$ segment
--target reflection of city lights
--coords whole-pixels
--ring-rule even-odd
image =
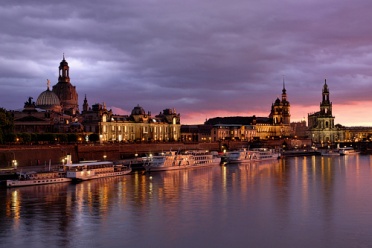
[[[14,190],[11,195],[11,201],[12,205],[11,210],[14,217],[14,219],[19,220],[20,218],[20,197],[17,190]],[[19,224],[17,221],[15,224]]]

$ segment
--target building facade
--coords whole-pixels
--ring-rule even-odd
[[[85,98],[82,112],[83,124],[86,134],[98,133],[100,142],[159,142],[178,141],[180,138],[180,115],[173,109],[166,109],[158,115],[152,116],[150,112],[146,113],[142,107],[138,105],[134,107],[130,115],[116,115],[106,108],[105,104],[95,104],[89,109],[86,98]]]
[[[273,139],[291,136],[290,115],[290,104],[287,99],[287,94],[284,82],[283,83],[282,95],[281,99],[277,98],[273,104],[272,102],[270,113],[268,117],[245,116],[225,117],[217,117],[208,119],[203,125],[210,126],[210,134],[207,140],[217,141],[226,140],[238,140],[245,141]],[[188,137],[202,137],[199,135],[192,135]],[[187,136],[182,133],[183,137],[187,140]],[[194,130],[194,134],[201,132]]]
[[[314,113],[308,114],[308,124],[309,134],[311,139],[313,143],[320,144],[328,144],[336,142],[343,141],[344,139],[344,130],[335,124],[335,118],[332,113],[332,103],[330,100],[330,94],[328,86],[326,80],[325,81],[322,91],[322,100],[320,103],[320,111]]]
[[[63,60],[60,62],[59,71],[58,83],[57,84],[53,86],[53,91],[58,97],[59,98],[63,113],[74,116],[78,114],[79,113],[78,102],[78,95],[76,89],[76,87],[71,84],[69,74],[69,67],[64,55],[63,56]]]
[[[79,111],[77,88],[71,84],[70,79],[69,66],[64,55],[59,68],[58,83],[50,89],[50,80],[47,81],[47,90],[42,92],[37,99],[36,103],[32,101],[32,96],[25,103],[23,109],[19,110],[11,111],[14,118],[15,132],[18,133],[26,132],[31,133],[80,133],[85,135],[86,139],[91,134],[98,134],[100,142],[118,142],[151,141],[178,141],[180,138],[180,114],[174,109],[165,109],[156,116],[152,116],[150,112],[146,113],[143,108],[138,105],[132,111],[130,115],[115,115],[112,111],[107,109],[105,104],[95,104],[90,108],[86,96],[83,103],[83,112]]]

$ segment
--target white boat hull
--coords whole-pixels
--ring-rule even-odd
[[[189,165],[185,165],[177,166],[178,165],[170,166],[157,166],[159,167],[151,166],[146,166],[146,171],[150,172],[153,171],[163,171],[176,170],[189,169],[205,167],[215,166],[220,164],[220,160],[215,162],[200,164]]]
[[[9,187],[14,187],[31,186],[36,185],[51,184],[60,183],[71,182],[71,179],[69,178],[53,178],[49,179],[41,179],[23,180],[6,180],[6,186]]]
[[[356,155],[360,153],[352,148],[348,147],[346,148],[340,148],[339,150],[339,154],[343,156],[344,155]]]
[[[205,152],[201,151],[188,151],[183,154],[177,154],[174,152],[167,153],[163,155],[143,158],[145,162],[144,167],[148,172],[155,171],[164,171],[175,170],[188,169],[213,166],[220,164],[221,158],[217,157],[214,153]]]
[[[110,172],[97,174],[90,171],[72,172],[68,172],[67,175],[70,178],[74,181],[82,181],[95,179],[109,177],[121,176],[129,174],[131,171],[132,170],[128,170],[124,171]]]
[[[266,149],[262,149],[250,150],[242,149],[237,151],[233,151],[227,154],[227,163],[231,164],[244,163],[249,163],[254,162],[265,161],[276,160],[280,158],[281,154],[278,152],[271,150]]]

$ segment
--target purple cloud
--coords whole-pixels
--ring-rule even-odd
[[[367,25],[372,17],[368,12],[372,5],[369,1],[344,2],[334,1],[271,1],[248,2],[240,0],[228,1],[195,1],[152,0],[138,1],[67,1],[56,3],[40,0],[30,2],[5,0],[0,7],[0,90],[0,106],[9,109],[20,109],[29,95],[35,98],[46,88],[46,78],[50,79],[53,85],[57,82],[58,66],[64,52],[69,63],[71,82],[78,88],[80,108],[86,93],[90,105],[100,101],[120,112],[127,113],[138,104],[155,114],[166,108],[174,108],[181,113],[181,123],[203,122],[206,117],[252,114],[268,116],[272,102],[281,94],[283,75],[285,79],[288,97],[292,107],[292,120],[299,120],[308,113],[308,106],[314,106],[316,112],[321,98],[321,89],[326,77],[330,90],[335,112],[341,113],[337,105],[352,112],[357,100],[369,104],[372,91],[370,85],[372,73],[369,67],[372,61],[371,46],[372,36]],[[345,118],[343,124],[354,124]]]

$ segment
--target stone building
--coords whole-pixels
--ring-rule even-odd
[[[213,126],[209,125],[181,125],[181,141],[186,142],[210,142],[212,141],[212,137],[211,135]]]
[[[180,114],[177,114],[174,109],[166,109],[158,114],[160,115],[152,116],[150,112],[146,113],[142,107],[138,105],[133,108],[130,115],[116,115],[106,108],[105,104],[93,104],[89,109],[86,96],[84,100],[82,115],[83,119],[83,124],[86,134],[93,133],[98,133],[100,142],[141,142],[178,141],[180,138]]]
[[[217,139],[223,139],[222,134],[226,134],[227,129],[229,129],[228,135],[224,138],[235,140],[245,140],[249,141],[255,139],[262,139],[262,140],[275,138],[288,137],[291,135],[290,118],[290,104],[287,100],[287,95],[284,82],[283,83],[282,96],[281,101],[278,97],[272,105],[270,113],[268,117],[258,117],[254,116],[246,117],[241,116],[229,117],[220,117],[212,118],[206,121],[205,124],[214,126],[216,129],[220,128],[220,130],[214,130],[216,134],[220,133],[220,135],[214,136]]]
[[[320,103],[320,111],[314,113],[308,114],[308,124],[309,134],[311,139],[313,143],[327,144],[332,143],[339,141],[344,141],[344,131],[334,123],[335,118],[332,113],[332,103],[330,100],[330,94],[328,86],[326,80],[325,81],[322,91],[322,100]]]
[[[284,137],[288,137],[291,135],[290,118],[290,104],[287,100],[287,95],[284,82],[283,81],[282,97],[281,99],[277,98],[271,107],[271,111],[268,117],[245,116],[219,117],[211,118],[205,121],[204,125],[182,125],[182,140],[185,141],[201,142],[206,141],[237,140],[242,141],[251,141],[255,139],[272,139]]]
[[[76,89],[76,87],[71,84],[69,74],[69,67],[64,55],[63,56],[63,60],[60,62],[59,71],[58,83],[57,84],[53,86],[53,91],[58,97],[59,98],[63,113],[74,116],[79,113],[78,102],[78,95]]]
[[[287,96],[284,82],[283,81],[282,98],[282,99],[277,98],[275,102],[272,105],[271,111],[269,116],[272,120],[272,124],[275,125],[281,124],[288,125],[290,124],[290,104],[287,100]]]
[[[58,133],[69,132],[70,128],[70,125],[73,121],[73,117],[65,114],[63,114],[61,106],[59,100],[58,96],[49,89],[49,79],[48,82],[48,86],[47,90],[41,93],[38,97],[36,103],[32,101],[33,97],[29,97],[25,103],[23,109],[11,111],[12,115],[14,119],[14,128],[16,133]]]
[[[150,112],[146,113],[143,108],[138,105],[132,111],[130,115],[116,115],[103,104],[94,104],[90,109],[86,96],[83,103],[83,111],[79,113],[77,88],[70,83],[69,66],[64,55],[59,68],[58,83],[50,89],[50,81],[47,82],[47,90],[43,91],[37,99],[36,103],[32,101],[32,96],[26,101],[23,109],[19,110],[11,111],[14,118],[15,130],[16,133],[26,132],[33,133],[80,133],[86,136],[93,133],[99,135],[101,142],[138,141],[176,141],[180,139],[180,114],[176,113],[175,109],[165,109],[156,116],[152,116]]]

